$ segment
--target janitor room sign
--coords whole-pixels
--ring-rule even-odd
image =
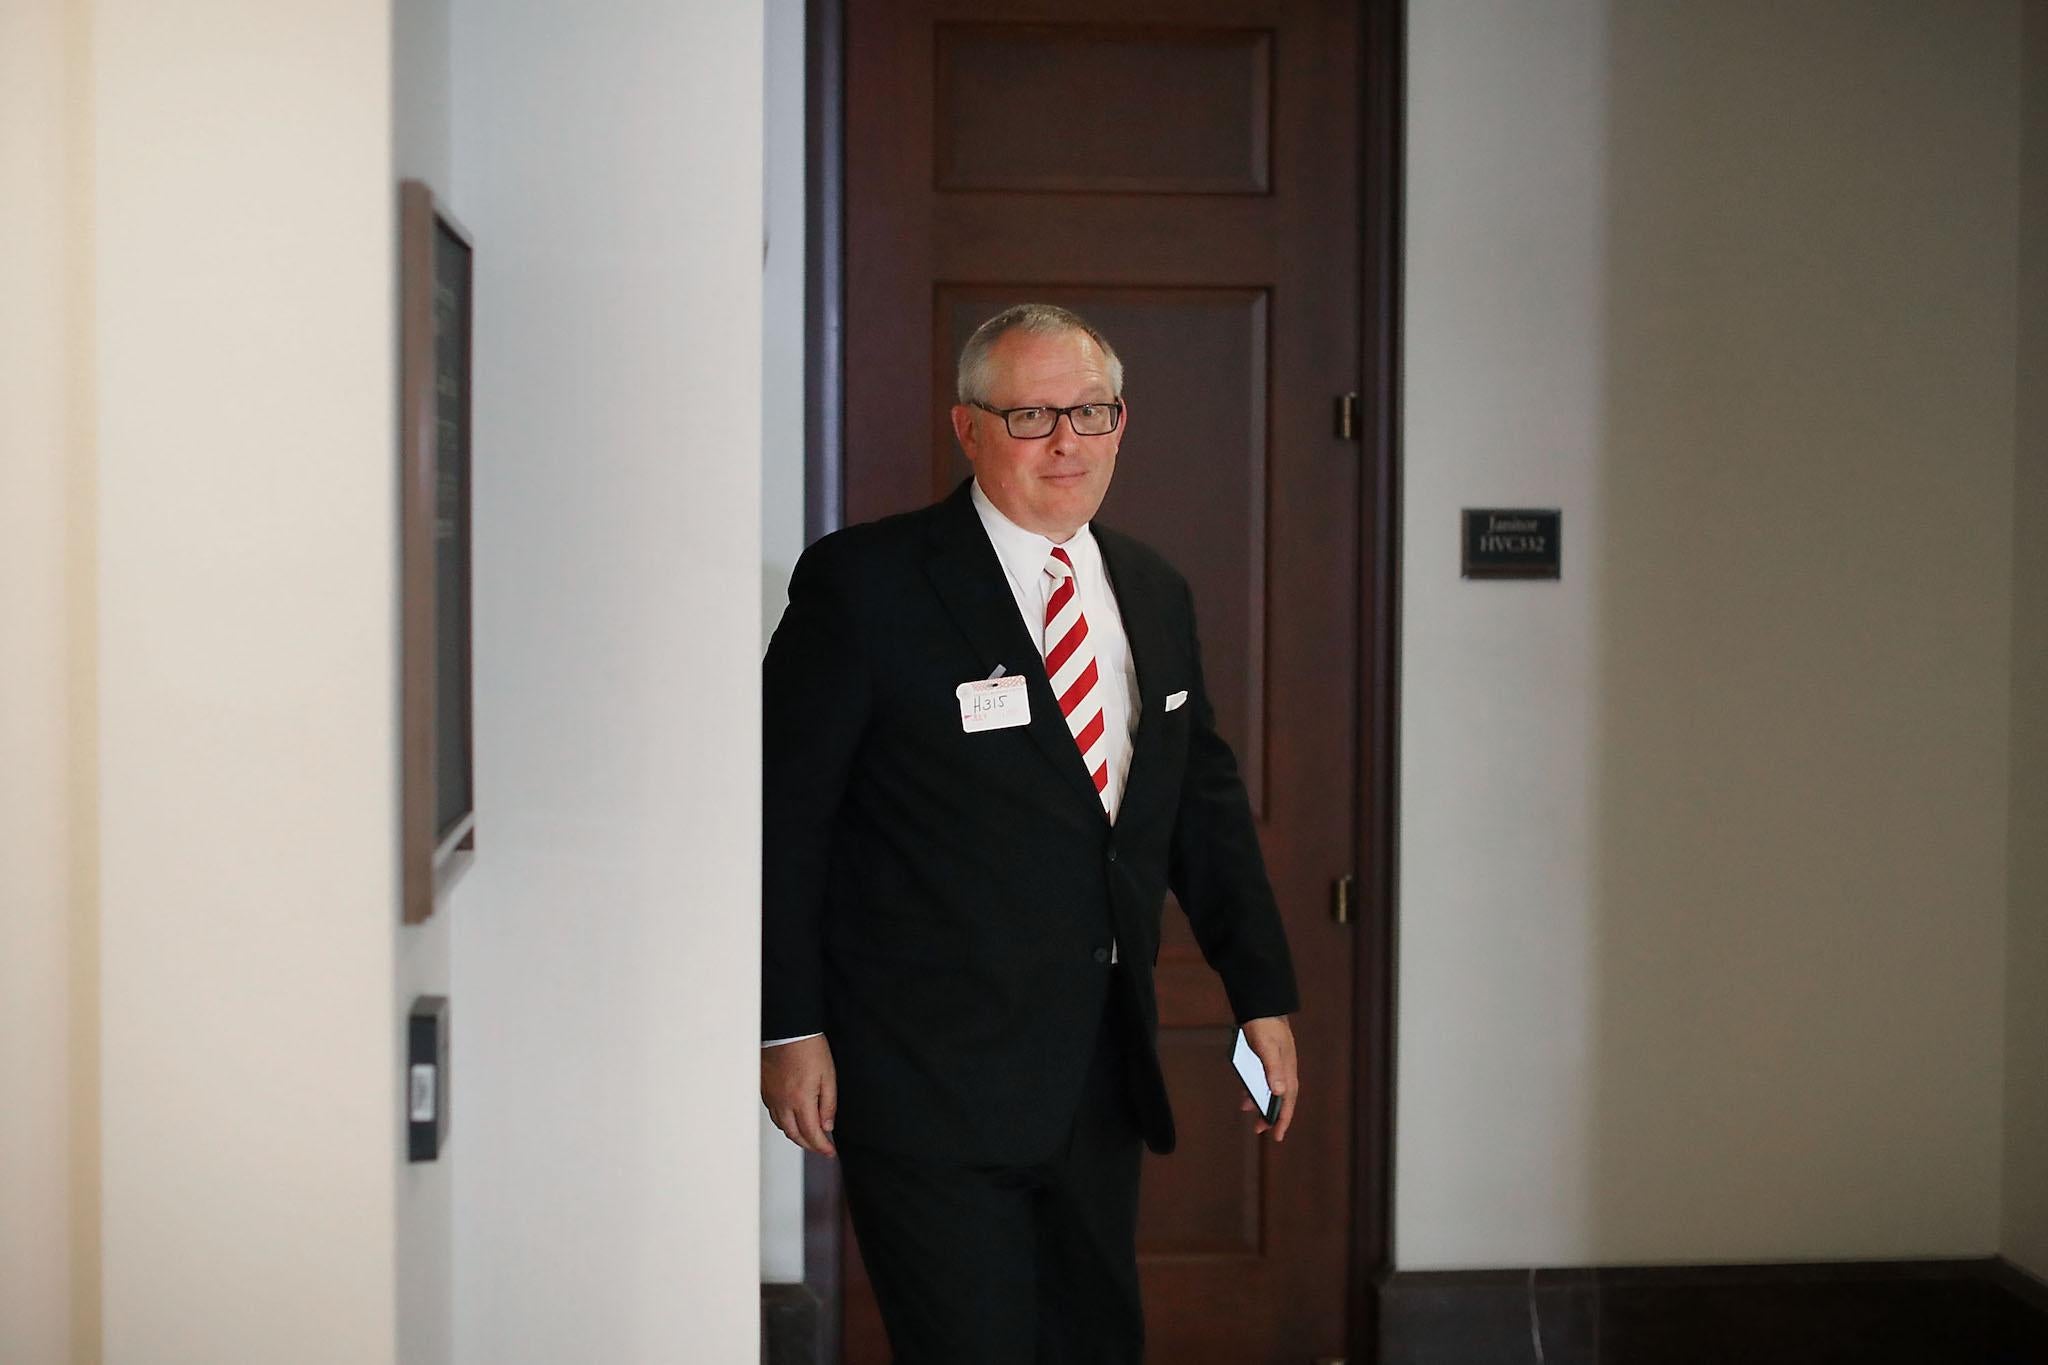
[[[1463,576],[1472,579],[1558,579],[1560,575],[1560,509],[1481,509],[1463,508]]]

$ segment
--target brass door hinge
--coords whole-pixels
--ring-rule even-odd
[[[1347,874],[1338,878],[1333,884],[1332,901],[1332,917],[1336,923],[1347,925],[1352,922],[1352,909],[1356,880],[1353,875]]]
[[[1359,439],[1359,408],[1360,396],[1356,391],[1337,396],[1335,403],[1335,433],[1341,439],[1350,441]]]

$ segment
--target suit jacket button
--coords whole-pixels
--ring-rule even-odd
[[[1097,948],[1093,954],[1094,960],[1098,963],[1107,963],[1110,958],[1110,953],[1108,949],[1104,948]]]
[[[1114,848],[1110,848],[1107,853],[1107,861],[1113,864],[1117,861],[1117,853]]]

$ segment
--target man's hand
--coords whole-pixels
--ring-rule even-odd
[[[1270,1089],[1283,1100],[1277,1124],[1270,1125],[1261,1117],[1255,1121],[1255,1132],[1262,1134],[1274,1128],[1276,1142],[1283,1141],[1291,1124],[1298,1098],[1298,1076],[1295,1044],[1290,1025],[1284,1015],[1249,1020],[1242,1025],[1248,1044],[1261,1061]],[[1245,1112],[1257,1112],[1253,1100],[1247,1095],[1241,1102],[1240,1109]]]
[[[823,1035],[761,1049],[761,1097],[776,1127],[793,1142],[807,1150],[831,1157],[837,1154],[830,1135],[836,1119],[836,1072],[829,1044]]]

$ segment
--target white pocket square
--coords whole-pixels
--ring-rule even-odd
[[[1188,691],[1182,690],[1166,696],[1164,708],[1165,712],[1171,712],[1182,706],[1187,701]]]

